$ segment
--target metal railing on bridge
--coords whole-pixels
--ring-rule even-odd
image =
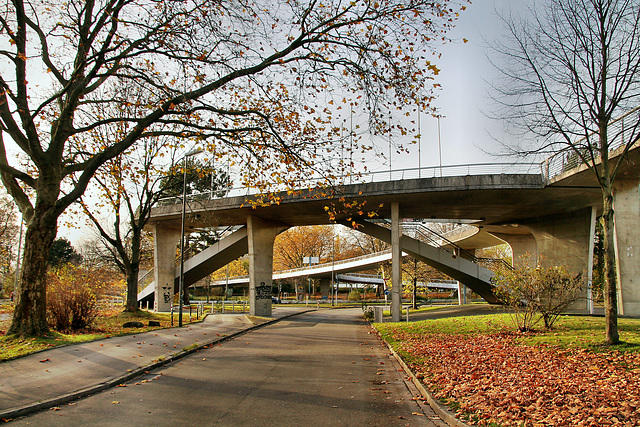
[[[463,224],[445,233],[439,233],[431,229],[421,222],[405,221],[402,224],[403,231],[413,232],[415,239],[446,251],[452,254],[452,256],[460,256],[495,272],[496,271],[505,269],[512,269],[511,264],[500,258],[490,258],[478,257],[474,254],[464,249],[449,239],[446,235],[452,236],[455,234],[459,234],[463,231],[469,230],[471,226]]]
[[[287,181],[291,184],[275,184],[267,189],[251,187],[232,187],[187,195],[188,200],[192,201],[216,199],[230,197],[274,193],[282,191],[291,191],[345,185],[396,181],[412,179],[484,175],[493,174],[516,174],[539,175],[547,182],[555,177],[584,163],[581,157],[573,149],[564,148],[540,162],[483,163],[433,166],[418,168],[411,168],[362,172],[354,173],[336,177],[329,172],[324,177],[303,177],[297,180]],[[614,151],[624,144],[629,135],[629,131],[625,127],[625,119],[630,115],[639,111],[640,107],[637,107],[620,117],[611,121],[609,125],[613,135],[610,142],[610,151]],[[181,196],[161,199],[157,205],[172,205],[182,201]],[[583,137],[574,143],[578,145],[590,142],[587,137]],[[585,146],[584,152],[586,159],[588,151]]]
[[[187,201],[199,201],[238,196],[245,196],[284,191],[292,191],[319,188],[327,188],[344,185],[397,181],[412,179],[482,175],[493,174],[517,174],[538,175],[542,174],[542,164],[536,163],[486,163],[437,166],[380,171],[373,171],[350,174],[342,176],[330,176],[301,179],[288,186],[282,185],[275,185],[267,190],[263,190],[252,187],[232,187],[225,190],[206,191],[187,195]],[[160,199],[158,205],[163,206],[181,203],[182,197],[177,196]]]
[[[573,149],[569,147],[560,150],[556,153],[545,159],[541,164],[541,169],[546,181],[548,181],[561,174],[584,164],[583,157],[592,162],[589,146],[595,151],[596,144],[590,142],[590,138],[597,136],[595,132],[577,140],[574,144],[580,151],[581,156]],[[629,138],[633,136],[632,132],[637,131],[632,125],[631,129],[625,126],[625,120],[631,115],[639,111],[640,107],[636,107],[622,116],[611,121],[608,126],[608,136],[614,135],[609,142],[609,152],[614,152],[629,142]],[[637,119],[632,122],[637,123]],[[637,144],[637,140],[632,143]],[[596,156],[596,162],[599,156]],[[578,148],[581,146],[585,148]]]

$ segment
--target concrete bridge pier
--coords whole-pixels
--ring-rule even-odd
[[[508,243],[512,251],[512,266],[516,267],[519,260],[523,258],[527,254],[537,255],[538,254],[536,241],[533,235],[527,232],[526,234],[509,234],[492,232],[491,234]]]
[[[180,241],[180,231],[164,227],[159,224],[153,224],[154,248],[154,270],[155,292],[154,310],[160,312],[169,312],[171,308],[175,291],[174,286],[176,270],[175,261],[177,247]]]
[[[529,222],[525,225],[530,229],[535,239],[538,256],[542,266],[564,266],[570,271],[576,273],[582,273],[585,283],[578,296],[579,300],[569,308],[582,312],[589,312],[591,305],[587,288],[587,278],[592,277],[592,270],[593,238],[595,222],[595,211],[592,207],[560,215],[556,215],[539,219],[533,222]]]
[[[263,220],[250,214],[247,219],[248,243],[249,267],[249,278],[250,314],[254,316],[271,316],[272,310],[271,289],[272,283],[273,261],[273,249],[275,238],[279,233],[287,229],[288,227]]]
[[[324,298],[329,299],[330,295],[331,285],[331,280],[327,278],[321,278],[319,282],[319,287],[321,296],[324,300]]]
[[[616,179],[614,186],[615,230],[614,235],[618,263],[616,267],[617,274],[619,314],[623,315],[640,316],[640,188],[640,179]]]

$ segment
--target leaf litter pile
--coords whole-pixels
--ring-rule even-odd
[[[497,333],[484,335],[406,334],[399,328],[390,331],[400,344],[399,349],[415,361],[412,368],[438,399],[457,402],[457,416],[464,418],[470,424],[516,426],[600,426],[605,425],[628,426],[640,426],[640,353],[605,352],[599,353],[584,349],[567,350],[548,346],[529,346],[517,343],[515,333]]]

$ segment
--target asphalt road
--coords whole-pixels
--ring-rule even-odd
[[[135,380],[123,387],[118,387],[61,407],[14,420],[12,425],[53,426],[104,426],[137,425],[172,426],[178,425],[273,426],[445,426],[429,409],[411,399],[419,394],[410,389],[389,352],[361,319],[361,309],[323,310],[293,317],[251,332],[211,348],[202,350]]]

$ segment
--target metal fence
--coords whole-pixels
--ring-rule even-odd
[[[547,182],[548,181],[566,172],[584,164],[584,158],[590,163],[597,162],[599,158],[597,148],[600,141],[592,141],[599,136],[594,132],[575,141],[574,145],[579,151],[579,153],[571,147],[567,147],[547,158],[541,162],[541,170]],[[639,111],[640,107],[636,107],[627,113],[618,118],[611,121],[608,126],[608,137],[613,136],[609,142],[609,152],[614,152],[629,142],[629,139],[633,136],[628,126],[629,116]],[[592,152],[595,154],[592,159]],[[627,124],[625,127],[625,120]]]
[[[495,174],[517,174],[540,175],[547,181],[584,163],[582,158],[590,158],[588,151],[588,144],[594,145],[589,139],[597,135],[592,134],[575,142],[576,146],[585,146],[581,156],[570,148],[563,149],[540,162],[482,163],[424,167],[373,171],[349,174],[343,176],[305,177],[299,178],[293,185],[275,184],[268,188],[244,187],[231,187],[187,195],[188,201],[200,201],[230,197],[273,193],[345,185],[397,181],[412,179],[486,175]],[[624,115],[612,121],[609,125],[610,133],[613,137],[610,142],[610,151],[615,151],[625,144],[631,135],[625,125],[625,120],[629,122],[629,116],[639,111],[640,107],[636,107]],[[182,202],[182,196],[178,196],[159,200],[158,205],[170,205]]]

